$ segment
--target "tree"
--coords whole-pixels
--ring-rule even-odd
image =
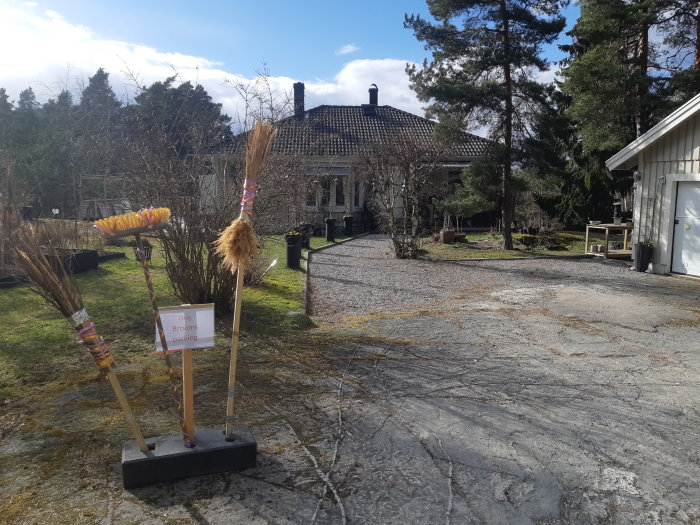
[[[513,164],[518,158],[518,143],[525,134],[529,120],[528,113],[529,104],[539,96],[540,88],[533,78],[534,70],[546,70],[547,64],[541,55],[541,45],[552,42],[563,29],[566,20],[558,12],[569,1],[561,0],[428,0],[430,12],[438,23],[432,24],[419,16],[406,16],[404,26],[413,30],[417,39],[426,43],[426,48],[432,50],[432,62],[425,61],[422,68],[407,66],[412,87],[422,101],[435,100],[428,108],[428,114],[460,129],[474,123],[488,125],[492,139],[500,143],[502,148],[501,191],[503,234],[503,248],[513,249],[511,230],[513,219],[513,206],[511,182]]]
[[[135,98],[135,104],[125,107],[124,112],[128,141],[130,203],[134,208],[153,205],[170,207],[175,220],[171,227],[161,235],[166,271],[176,294],[183,302],[195,303],[214,302],[219,313],[230,309],[235,280],[230,271],[221,267],[213,242],[239,211],[240,192],[223,192],[203,198],[206,190],[202,181],[210,172],[209,154],[222,148],[231,141],[230,118],[221,113],[221,104],[214,103],[204,88],[187,82],[176,85],[176,78],[172,77],[143,88]]]
[[[79,108],[80,118],[80,164],[79,169],[82,174],[109,174],[124,170],[121,164],[123,143],[123,121],[120,109],[122,104],[117,98],[109,82],[109,74],[100,68],[88,80],[88,84],[81,93]]]
[[[377,205],[382,226],[386,228],[392,241],[396,258],[417,258],[418,236],[420,225],[420,209],[427,203],[429,187],[432,181],[431,177],[435,172],[444,156],[446,148],[436,140],[423,142],[406,133],[400,133],[391,140],[374,145],[360,160],[359,167],[360,173],[367,182]],[[397,209],[401,209],[400,226],[395,215]]]

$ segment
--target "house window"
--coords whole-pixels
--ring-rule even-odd
[[[344,181],[344,177],[339,177],[335,179],[335,206],[342,206],[345,204]]]
[[[360,207],[360,183],[359,181],[355,181],[354,188],[354,206],[356,207]]]
[[[317,188],[316,184],[313,184],[309,186],[307,194],[306,205],[309,206],[314,206],[314,208],[317,204]]]
[[[331,178],[327,177],[321,180],[321,206],[328,206],[330,202],[331,188]]]

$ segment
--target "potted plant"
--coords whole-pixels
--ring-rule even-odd
[[[310,243],[310,239],[313,231],[313,227],[311,223],[303,222],[299,225],[298,229],[301,233],[301,244],[302,248],[307,249],[311,249]]]
[[[145,259],[149,262],[151,261],[153,245],[148,241],[148,239],[143,238],[142,241],[142,246]],[[138,248],[135,240],[129,240],[129,246],[133,247],[134,252],[134,256],[137,261],[142,262],[138,252]]]
[[[640,239],[633,247],[634,270],[640,272],[646,272],[652,259],[653,251],[653,242],[648,239]]]
[[[297,230],[293,230],[286,233],[284,236],[286,243],[287,268],[298,269],[300,266],[301,250],[301,233]]]
[[[335,233],[336,235],[335,226],[335,218],[325,218],[324,221],[326,225],[326,241],[331,242],[335,242]]]

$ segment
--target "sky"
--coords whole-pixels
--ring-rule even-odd
[[[332,0],[124,0],[34,0],[0,0],[0,87],[6,88],[11,100],[16,100],[21,90],[31,86],[40,102],[56,96],[61,89],[72,91],[78,100],[80,90],[100,66],[107,71],[114,91],[125,102],[133,98],[137,85],[143,86],[176,74],[180,80],[202,84],[216,102],[222,103],[224,111],[232,117],[242,110],[243,104],[232,84],[250,82],[262,70],[268,71],[272,88],[290,92],[293,81],[305,82],[307,109],[322,104],[354,105],[368,102],[368,87],[374,82],[379,88],[379,102],[421,115],[424,106],[410,89],[404,66],[408,63],[421,63],[430,56],[410,30],[403,27],[404,13],[429,17],[425,0],[355,0],[351,2]],[[578,6],[573,5],[566,9],[569,30],[578,15]],[[555,46],[549,46],[544,53],[552,62],[563,58]],[[554,65],[542,78],[552,80],[556,69]],[[569,40],[562,34],[561,42]]]

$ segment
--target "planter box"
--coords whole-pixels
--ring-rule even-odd
[[[456,235],[455,231],[450,230],[444,231],[446,230],[441,230],[440,233],[440,242],[443,243],[447,244],[451,244],[455,242],[455,235]]]
[[[97,250],[71,250],[67,249],[59,251],[58,258],[60,258],[60,263],[72,274],[84,272],[98,267],[99,262]],[[58,267],[58,261],[54,262],[52,261],[55,257],[47,254],[46,257],[49,263]]]
[[[634,270],[638,272],[646,272],[650,264],[653,253],[653,247],[649,245],[634,245],[633,248]]]

